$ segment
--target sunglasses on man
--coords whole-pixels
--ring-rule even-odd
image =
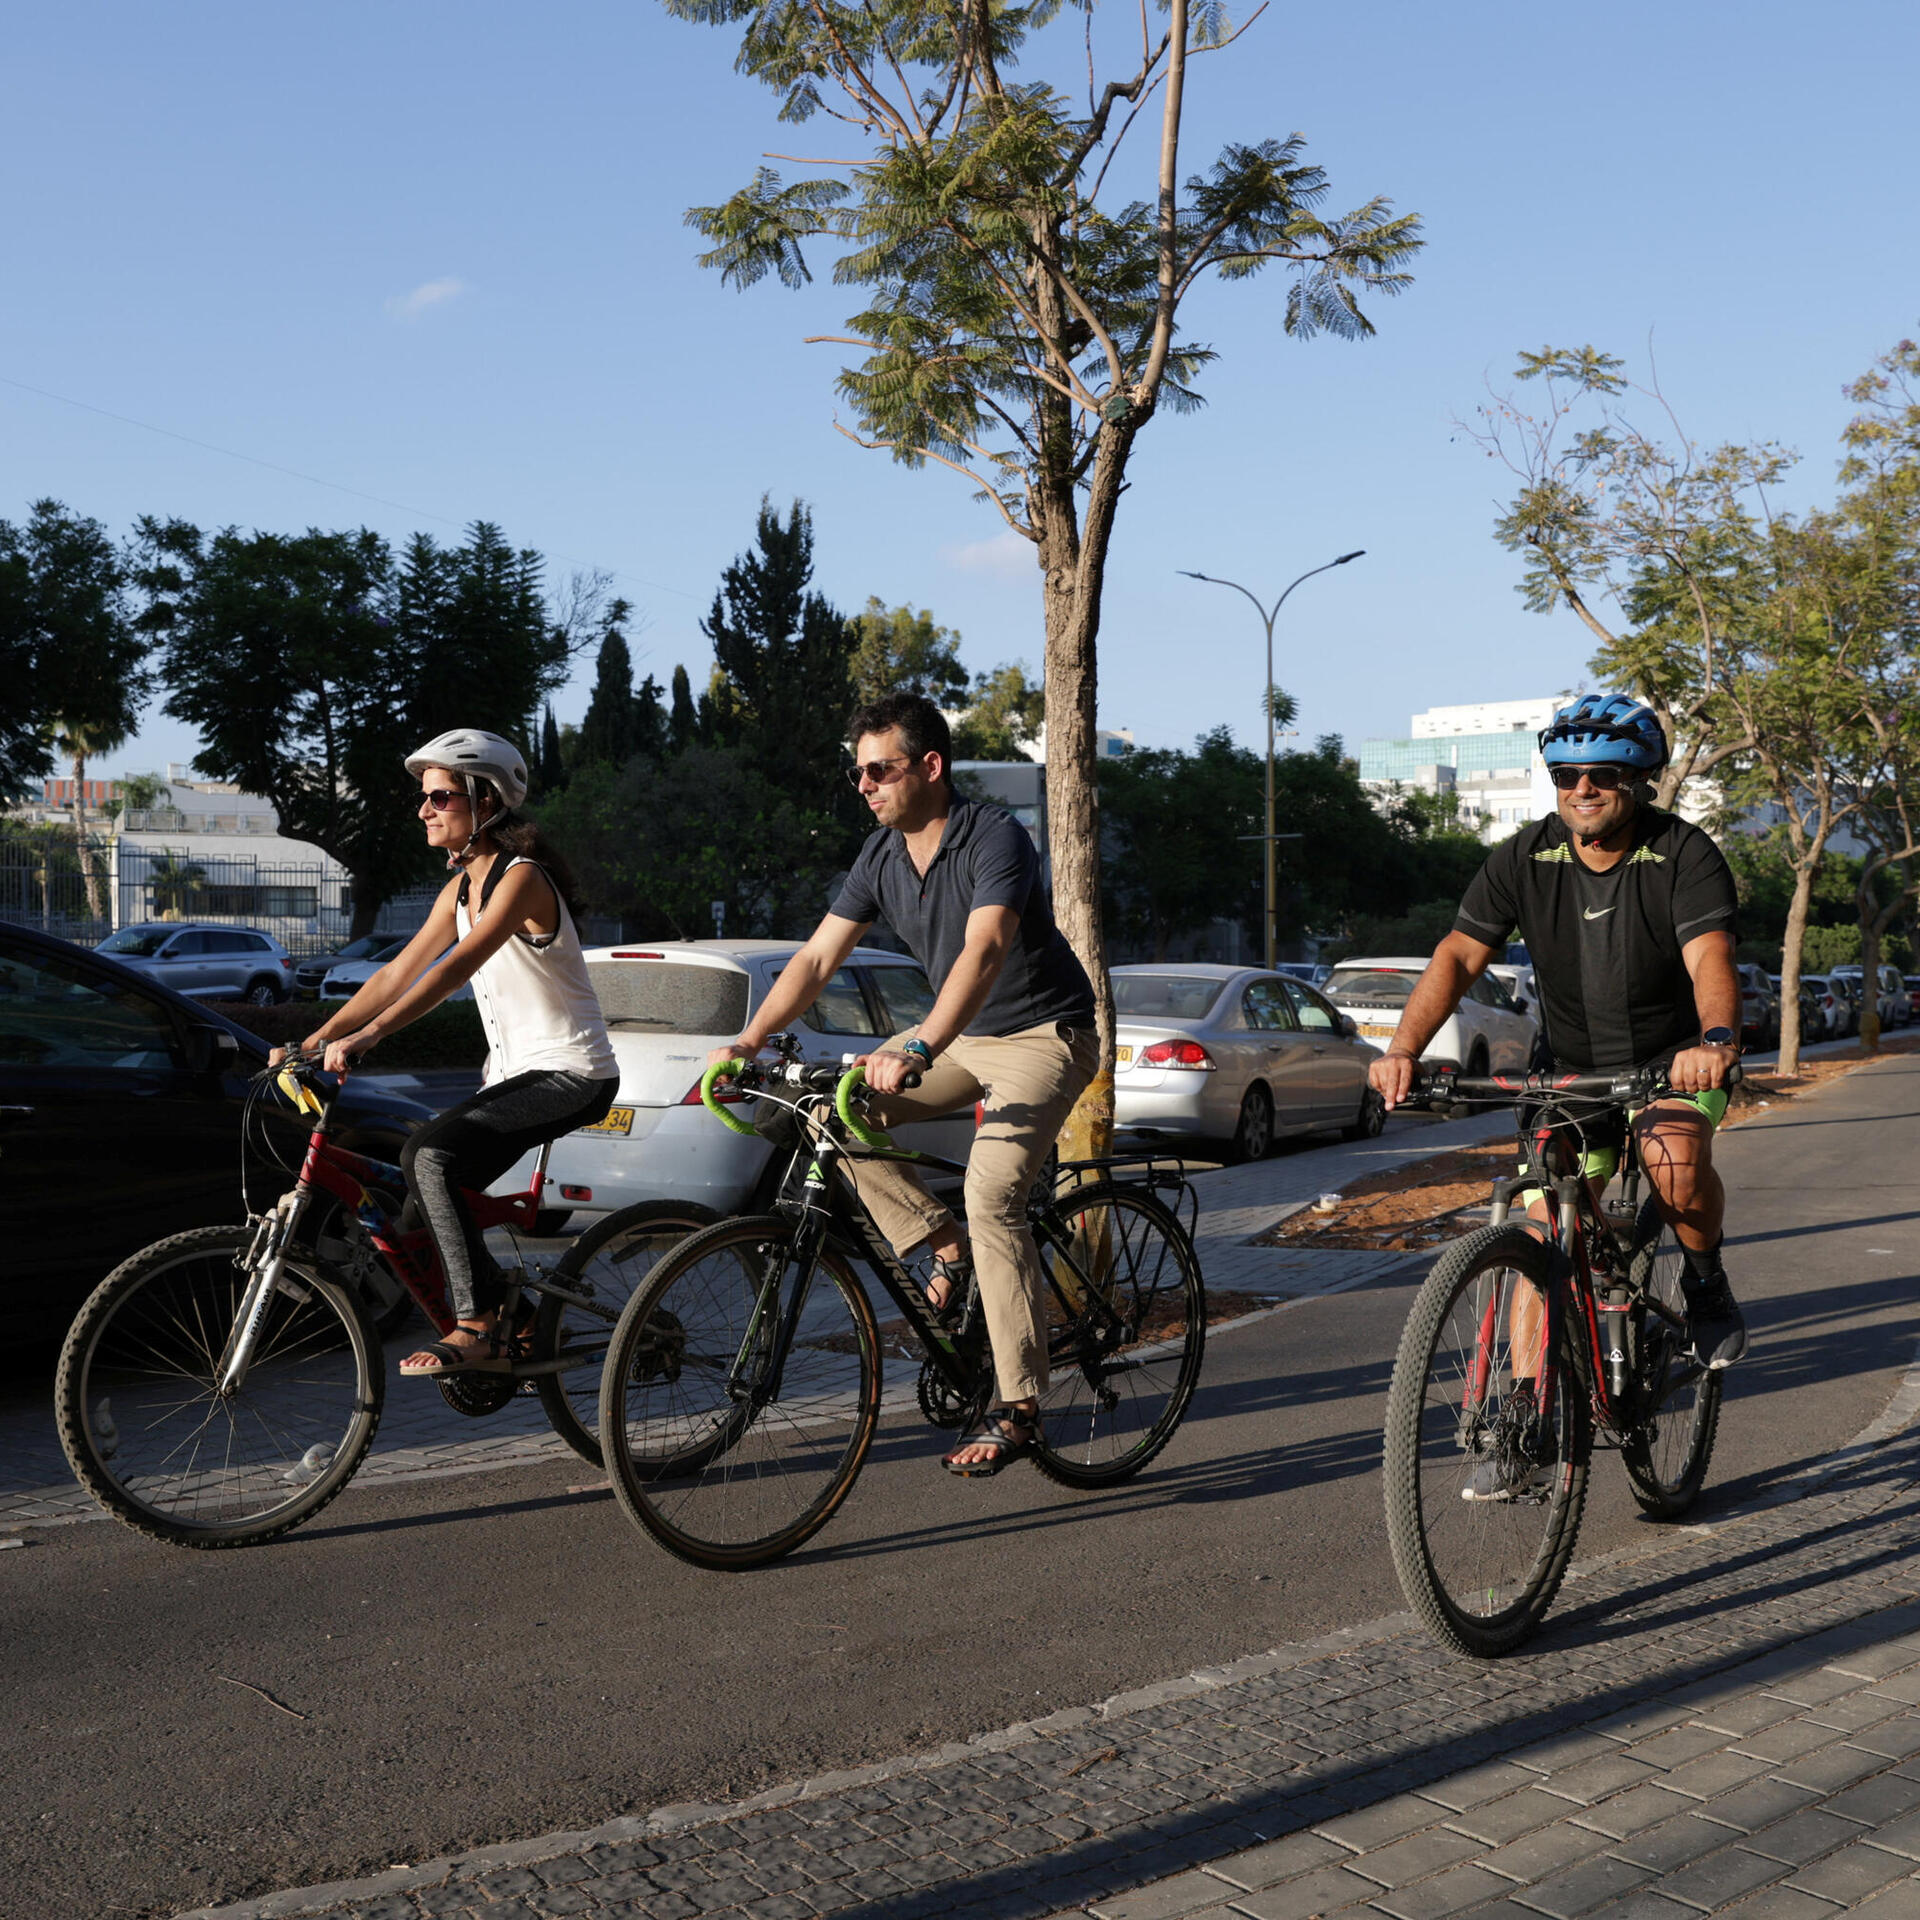
[[[919,756],[908,755],[891,758],[887,760],[857,763],[844,769],[850,784],[858,788],[865,779],[877,786],[886,785],[898,780]]]
[[[1613,765],[1582,766],[1561,765],[1550,768],[1550,776],[1555,787],[1564,791],[1576,789],[1583,778],[1597,791],[1611,792],[1636,781],[1636,770]]]

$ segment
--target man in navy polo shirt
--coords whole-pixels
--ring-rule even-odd
[[[858,710],[849,724],[857,763],[850,773],[878,823],[830,910],[735,1043],[712,1058],[751,1057],[813,1003],[872,923],[884,919],[925,969],[938,997],[926,1018],[862,1061],[882,1126],[935,1117],[979,1102],[983,1110],[966,1178],[967,1231],[907,1168],[877,1160],[846,1163],[878,1225],[902,1256],[927,1247],[935,1258],[928,1296],[937,1310],[957,1308],[974,1257],[1002,1403],[944,1459],[949,1470],[968,1477],[991,1475],[1032,1449],[1047,1372],[1043,1268],[1026,1217],[1026,1196],[1063,1122],[1095,1072],[1098,1056],[1093,992],[1086,973],[1054,923],[1031,837],[1005,809],[954,792],[950,732],[940,709],[922,696],[895,693]]]

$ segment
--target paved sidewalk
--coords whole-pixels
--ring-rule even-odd
[[[1201,1202],[1196,1241],[1208,1286],[1249,1292],[1280,1303],[1342,1291],[1406,1263],[1406,1254],[1301,1253],[1249,1244],[1290,1211],[1381,1167],[1423,1159],[1448,1147],[1490,1137],[1512,1123],[1498,1114],[1455,1123],[1397,1122],[1379,1140],[1294,1150],[1252,1165],[1198,1174],[1194,1183]],[[419,1323],[388,1344],[389,1380],[382,1425],[355,1486],[460,1474],[567,1458],[567,1448],[548,1426],[537,1399],[527,1394],[485,1419],[466,1418],[449,1407],[431,1382],[401,1381],[392,1368],[420,1343]],[[73,1480],[53,1426],[50,1380],[12,1389],[0,1402],[0,1530],[105,1519],[105,1515]],[[887,1399],[910,1401],[917,1365],[888,1364]],[[528,1250],[555,1257],[564,1241],[527,1241]]]
[[[1856,1906],[1889,1920],[1920,1913],[1920,1431],[1849,1450],[1792,1499],[1700,1526],[1648,1529],[1648,1543],[1575,1569],[1541,1638],[1505,1662],[1479,1664],[1443,1654],[1402,1615],[920,1755],[775,1790],[733,1807],[680,1807],[399,1871],[350,1887],[308,1889],[208,1911],[228,1920],[311,1913],[333,1920],[531,1920],[548,1915],[795,1920],[841,1911],[892,1920],[1300,1920],[1331,1913],[1423,1920],[1456,1914],[1559,1920],[1590,1914],[1672,1920],[1723,1911],[1805,1920]]]

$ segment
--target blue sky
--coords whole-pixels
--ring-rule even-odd
[[[958,479],[857,450],[832,431],[835,349],[801,344],[853,310],[833,285],[736,293],[696,267],[685,207],[725,197],[769,150],[838,153],[832,128],[779,129],[769,96],[731,72],[732,41],[644,2],[148,6],[15,9],[0,84],[9,286],[0,307],[0,517],[49,494],[122,530],[142,511],[271,529],[367,524],[395,538],[487,517],[567,570],[602,565],[642,613],[641,669],[708,669],[698,622],[764,491],[813,503],[821,587],[850,611],[872,594],[932,608],[975,668],[1041,656],[1037,574]],[[1911,4],[1554,7],[1389,0],[1364,8],[1271,8],[1235,47],[1196,66],[1183,153],[1197,169],[1223,141],[1303,131],[1342,208],[1382,192],[1428,221],[1414,289],[1373,309],[1379,337],[1363,344],[1285,339],[1280,279],[1202,290],[1187,309],[1190,332],[1221,350],[1201,416],[1156,421],[1141,441],[1116,538],[1101,645],[1101,720],[1172,745],[1221,722],[1257,739],[1261,630],[1242,600],[1176,577],[1180,567],[1241,578],[1265,593],[1348,547],[1368,557],[1301,588],[1285,612],[1275,676],[1300,698],[1303,735],[1398,733],[1424,704],[1531,694],[1580,681],[1589,649],[1573,621],[1526,614],[1490,529],[1502,478],[1454,428],[1524,347],[1592,342],[1639,361],[1652,336],[1664,386],[1696,440],[1777,438],[1805,455],[1789,505],[1829,489],[1846,382],[1920,321],[1910,121],[1917,17]],[[188,758],[195,742],[154,707],[124,765]],[[555,700],[562,719],[584,709],[584,677]],[[1097,15],[1119,45],[1127,18]]]

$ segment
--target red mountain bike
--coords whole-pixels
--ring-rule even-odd
[[[56,1375],[56,1417],[63,1446],[77,1478],[116,1519],[169,1544],[200,1548],[250,1546],[290,1530],[327,1505],[361,1467],[383,1415],[386,1358],[366,1307],[365,1264],[378,1262],[444,1336],[454,1324],[444,1273],[430,1234],[398,1226],[404,1179],[399,1167],[344,1150],[327,1138],[337,1090],[316,1077],[317,1056],[297,1056],[256,1078],[242,1126],[251,1137],[274,1086],[314,1123],[295,1184],[248,1224],[205,1228],[168,1237],[123,1262],[92,1294],[68,1333]],[[715,1217],[699,1206],[652,1201],[605,1216],[549,1267],[524,1259],[509,1273],[504,1312],[517,1335],[510,1373],[454,1372],[435,1381],[448,1406],[469,1417],[498,1413],[519,1393],[535,1392],[552,1427],[581,1457],[600,1467],[598,1390],[609,1337],[628,1298],[662,1252]],[[532,1233],[548,1162],[543,1148],[526,1190],[506,1197],[465,1193],[480,1226]],[[340,1203],[322,1253],[301,1240],[301,1224],[322,1194]]]
[[[1410,1105],[1511,1104],[1517,1113],[1519,1174],[1493,1182],[1492,1222],[1455,1242],[1436,1260],[1408,1316],[1389,1391],[1382,1461],[1388,1535],[1396,1570],[1409,1603],[1436,1638],[1469,1655],[1498,1655],[1522,1643],[1546,1615],[1570,1561],[1582,1516],[1590,1455],[1595,1443],[1619,1450],[1634,1497],[1648,1515],[1667,1520],[1688,1512],[1702,1488],[1716,1432],[1722,1379],[1695,1359],[1684,1313],[1681,1248],[1651,1196],[1642,1202],[1633,1130],[1618,1151],[1619,1198],[1604,1208],[1595,1198],[1585,1132],[1670,1092],[1659,1072],[1503,1075],[1468,1079],[1449,1070],[1420,1079]],[[1514,1197],[1536,1188],[1546,1196],[1548,1239],[1507,1216]]]

